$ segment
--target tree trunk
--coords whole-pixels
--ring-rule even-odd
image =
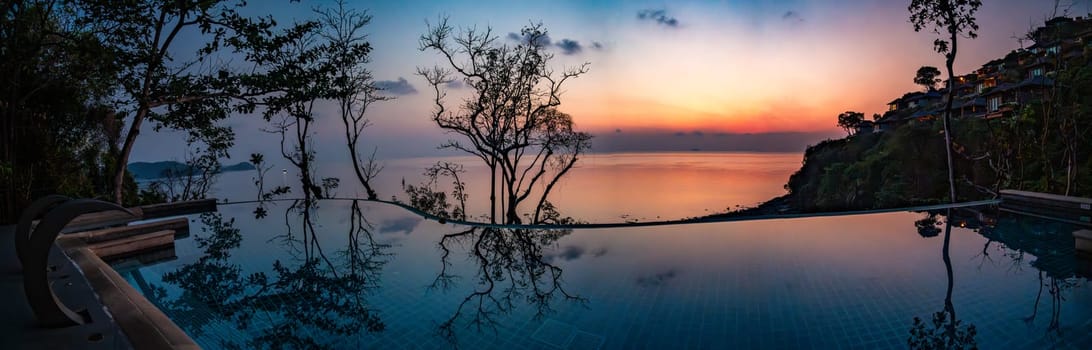
[[[518,202],[515,187],[514,189],[515,181],[514,175],[509,175],[506,180],[508,189],[506,191],[507,201],[506,224],[520,224],[523,222],[519,217],[517,210]],[[513,168],[510,173],[514,174],[515,172]]]
[[[371,186],[367,178],[363,173],[357,151],[355,141],[354,139],[347,144],[350,151],[350,155],[356,176],[365,189],[369,200],[373,200],[377,199],[377,194]]]
[[[3,129],[0,133],[0,146],[3,150],[0,161],[9,167],[10,173],[6,176],[5,181],[3,212],[0,214],[1,222],[16,222],[15,218],[19,215],[17,206],[17,197],[15,196],[16,180],[16,169],[21,168],[16,165],[17,161],[16,157],[17,153],[13,149],[18,144],[15,126],[20,124],[15,121],[16,117],[15,107],[9,104],[4,107]],[[9,98],[8,101],[13,101],[15,98]]]
[[[122,205],[123,197],[123,189],[124,179],[127,169],[127,163],[136,139],[139,134],[141,125],[149,111],[147,107],[141,107],[138,111],[128,132],[122,149],[116,160],[116,169],[114,179],[114,198],[117,205]]]
[[[496,161],[492,160],[489,164],[490,171],[491,175],[490,194],[490,223],[495,224],[496,222],[496,191],[497,193],[496,184]]]
[[[340,105],[341,118],[345,127],[346,139],[347,144],[354,169],[355,174],[365,189],[369,200],[373,200],[377,199],[377,194],[371,186],[361,166],[361,162],[359,158],[357,149],[360,132],[356,121],[351,114],[352,112],[349,103],[343,99]],[[351,118],[354,122],[349,122]]]
[[[950,321],[947,327],[948,332],[953,335],[956,333],[957,319],[952,297],[954,286],[954,276],[950,253],[950,247],[951,223],[952,217],[951,209],[948,209],[945,221],[945,232],[942,253],[942,258],[945,265],[947,276],[947,285],[945,303],[945,310],[949,313]]]
[[[1068,196],[1072,195],[1075,175],[1076,169],[1076,161],[1075,152],[1072,146],[1072,142],[1067,140],[1067,151],[1066,153],[1067,163],[1066,186],[1064,195]]]
[[[951,112],[955,96],[954,91],[954,76],[953,67],[957,49],[957,32],[952,30],[951,35],[952,44],[951,49],[946,58],[946,66],[949,78],[947,85],[948,91],[948,95],[943,120],[946,156],[947,158],[948,176],[950,191],[950,200],[952,204],[957,201],[955,188],[954,175],[954,167],[952,157],[952,141],[950,129],[951,119]]]
[[[315,199],[324,199],[326,196],[321,187],[315,183],[311,169],[310,170],[311,154],[307,147],[307,136],[309,133],[310,119],[297,119],[296,127],[297,141],[300,154],[300,161],[301,181],[305,195],[308,199],[307,207],[310,208],[313,204],[310,200],[311,196]]]

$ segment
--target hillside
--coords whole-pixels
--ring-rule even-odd
[[[754,208],[727,214],[739,215],[874,209],[949,202],[943,123],[949,86],[954,97],[951,110],[953,163],[957,202],[993,198],[1004,188],[1083,197],[1092,196],[1092,90],[1092,20],[1057,17],[1030,33],[1033,45],[1012,51],[1003,57],[987,62],[980,68],[957,77],[940,88],[906,93],[890,102],[886,113],[847,128],[851,135],[840,139],[827,140],[807,148],[802,168],[792,175],[785,186],[789,193]]]

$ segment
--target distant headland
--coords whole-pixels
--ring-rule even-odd
[[[134,162],[128,164],[127,169],[132,175],[134,179],[139,180],[155,179],[165,177],[169,174],[187,174],[196,175],[199,170],[193,168],[184,163],[173,161],[160,161],[156,162]],[[239,171],[254,170],[255,166],[247,162],[240,162],[233,165],[221,165],[218,173],[226,172]]]

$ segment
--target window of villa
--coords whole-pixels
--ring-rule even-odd
[[[987,108],[990,112],[998,110],[1001,103],[1001,98],[1000,96],[996,96],[994,97],[990,97],[987,102]]]
[[[1030,77],[1036,77],[1041,76],[1043,75],[1043,71],[1041,67],[1040,68],[1036,68],[1032,69],[1030,73]]]

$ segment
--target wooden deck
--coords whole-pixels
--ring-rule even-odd
[[[1079,230],[1073,233],[1075,241],[1075,247],[1077,251],[1078,255],[1087,260],[1092,260],[1092,230]]]
[[[1020,214],[1034,216],[1086,226],[1092,226],[1092,199],[1034,192],[1011,190],[1002,190],[1000,193],[1002,201],[999,207],[1003,210]]]
[[[129,208],[137,217],[117,211],[86,214],[74,219],[57,239],[50,253],[50,262],[59,269],[48,276],[73,277],[67,287],[56,291],[58,299],[67,305],[90,311],[91,324],[57,329],[38,327],[22,290],[22,274],[11,244],[0,244],[0,255],[6,276],[1,295],[13,300],[4,314],[15,314],[15,319],[0,323],[10,326],[15,333],[4,332],[5,338],[0,344],[0,348],[106,348],[195,349],[199,347],[185,333],[123,278],[109,262],[143,262],[174,260],[174,239],[188,235],[188,218],[181,217],[149,221],[145,220],[216,211],[216,201],[206,200],[169,203]],[[15,238],[6,233],[0,236],[7,243],[13,243]]]

